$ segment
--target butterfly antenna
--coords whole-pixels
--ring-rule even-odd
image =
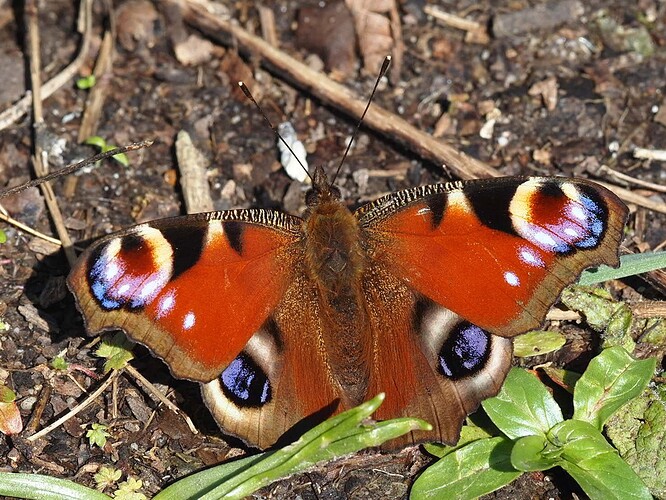
[[[277,129],[270,120],[252,95],[248,87],[242,81],[238,81],[238,85],[246,97],[252,102],[263,117],[276,136],[285,146],[298,163],[303,169],[312,182],[314,181],[307,168],[303,164],[291,147],[285,140]]]
[[[385,57],[372,91],[365,108],[360,118],[344,152],[339,165],[331,181],[331,185],[333,185],[344,163],[352,145],[359,131],[360,127],[369,108],[381,80],[386,73],[390,65],[392,59],[390,55]]]

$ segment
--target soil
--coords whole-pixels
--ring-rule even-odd
[[[503,175],[578,175],[626,186],[601,166],[662,186],[666,178],[663,162],[634,159],[633,148],[666,149],[666,122],[663,91],[666,86],[666,5],[655,0],[594,0],[583,3],[556,0],[548,5],[552,16],[531,16],[543,2],[522,0],[432,2],[443,10],[476,22],[490,36],[480,44],[424,12],[425,0],[396,2],[405,50],[399,74],[391,73],[373,101],[427,133],[497,169]],[[132,0],[115,4],[116,51],[111,72],[102,78],[106,96],[95,134],[114,146],[153,138],[154,146],[130,155],[128,168],[108,159],[90,172],[59,179],[52,184],[65,224],[79,249],[105,234],[139,222],[185,213],[174,151],[175,134],[185,129],[208,163],[207,175],[215,208],[260,207],[302,213],[305,188],[281,169],[273,132],[234,83],[242,78],[248,85],[273,123],[289,119],[307,150],[309,163],[334,171],[358,118],[341,112],[262,65],[260,57],[210,43],[198,30],[183,22],[172,3]],[[27,434],[0,437],[0,471],[42,472],[94,487],[93,473],[106,464],[142,481],[142,491],[150,497],[179,476],[243,453],[237,442],[227,443],[202,403],[196,384],[172,379],[166,366],[138,345],[132,365],[189,415],[201,433],[194,435],[181,418],[154,401],[141,384],[125,373],[91,405],[35,443],[24,440]],[[9,328],[0,335],[0,380],[15,390],[24,424],[30,431],[39,430],[75,406],[99,385],[103,363],[93,355],[96,341],[88,336],[64,282],[69,266],[60,248],[9,225],[2,225],[8,241],[0,246],[0,315]],[[432,459],[417,446],[394,454],[368,451],[324,465],[264,489],[262,495],[283,498],[394,498],[405,496],[416,475]],[[350,208],[394,190],[452,179],[450,171],[424,159],[387,137],[362,127],[337,181]],[[334,57],[322,51],[320,40],[299,39],[295,27],[303,2],[279,1],[264,3],[274,12],[279,49],[314,66],[326,64],[356,96],[369,96],[376,74],[364,72],[357,47],[334,48]],[[97,148],[80,143],[79,130],[89,91],[77,88],[72,78],[44,101],[44,136],[39,136],[53,170],[99,152]],[[49,80],[76,58],[82,40],[76,29],[78,6],[72,1],[52,0],[39,4],[42,82]],[[29,88],[25,11],[0,0],[0,66],[3,70],[0,109],[10,108]],[[34,143],[30,116],[24,116],[0,130],[0,187],[29,181]],[[550,471],[546,474],[527,474],[494,496],[501,498],[568,498],[581,493],[562,472]],[[664,215],[633,203],[625,244],[632,251],[654,249],[666,240]],[[1,201],[11,216],[41,232],[55,236],[53,224],[39,191],[32,189]],[[76,76],[90,75],[109,17],[99,1],[93,7],[93,49]],[[221,2],[246,30],[261,33],[259,14],[253,1]],[[110,436],[103,447],[91,446],[85,434],[92,423],[106,423]],[[663,299],[659,289],[637,281],[631,293]],[[665,197],[648,187],[629,187],[660,204]],[[67,371],[54,371],[50,363],[60,355],[70,364]],[[196,49],[189,52],[183,43],[194,35]],[[320,51],[320,60],[307,49]]]

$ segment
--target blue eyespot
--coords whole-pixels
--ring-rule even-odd
[[[259,407],[264,405],[271,400],[271,387],[267,376],[251,357],[245,353],[241,353],[235,358],[223,372],[220,377],[223,390],[226,396],[235,403],[240,406],[249,407]]]
[[[458,324],[443,344],[439,352],[439,369],[442,374],[454,380],[474,374],[483,367],[489,355],[490,345],[490,334],[484,330],[468,322],[464,321]]]

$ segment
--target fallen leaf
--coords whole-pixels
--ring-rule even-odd
[[[558,84],[555,76],[551,76],[546,79],[535,84],[527,91],[530,96],[540,96],[548,111],[552,111],[556,108],[558,100]]]
[[[369,74],[376,75],[385,57],[390,54],[393,60],[390,72],[391,80],[398,81],[400,75],[404,50],[399,13],[395,0],[344,0],[351,11],[354,18],[358,40],[359,49],[363,58],[363,70]]]
[[[116,25],[118,41],[123,48],[129,51],[134,51],[139,48],[149,48],[155,45],[156,36],[155,31],[155,25],[159,18],[159,15],[152,2],[145,0],[131,0],[120,5],[116,12]]]
[[[191,35],[183,41],[174,45],[174,52],[176,57],[181,64],[188,66],[196,66],[208,61],[212,58],[216,51],[216,46],[209,41],[195,35]]]
[[[324,7],[302,7],[298,13],[297,45],[302,48],[319,56],[324,61],[325,70],[338,75],[338,79],[343,79],[350,76],[354,73],[357,59],[355,51],[356,34],[354,30],[354,19],[350,11],[343,2],[327,3]]]

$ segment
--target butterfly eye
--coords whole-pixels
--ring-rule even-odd
[[[464,321],[457,324],[451,331],[442,346],[438,354],[439,363],[438,367],[440,372],[447,377],[457,379],[472,375],[480,370],[487,361],[490,350],[490,334],[484,330],[468,322]]]
[[[334,199],[339,199],[341,198],[341,194],[340,189],[336,186],[331,186],[330,189],[330,196]]]
[[[307,206],[310,207],[314,206],[317,204],[320,197],[320,192],[315,188],[311,188],[313,189],[308,190],[305,196],[305,201]]]
[[[230,364],[223,372],[220,377],[223,392],[228,398],[239,406],[244,407],[259,407],[264,405],[270,401],[272,396],[270,383],[266,374],[248,354],[241,352]]]

